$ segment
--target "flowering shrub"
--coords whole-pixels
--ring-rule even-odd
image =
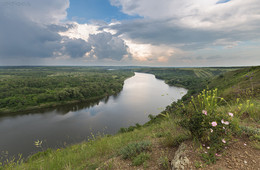
[[[232,136],[232,131],[238,128],[238,124],[235,120],[232,113],[220,113],[216,111],[218,106],[225,100],[217,96],[217,89],[208,91],[204,90],[196,97],[192,97],[191,102],[187,105],[184,106],[184,110],[185,118],[180,123],[183,127],[187,128],[195,139],[202,143],[202,145],[206,151],[204,151],[203,158],[211,162],[215,162],[216,157],[220,156],[219,152],[227,145],[230,140]]]

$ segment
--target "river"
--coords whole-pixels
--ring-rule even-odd
[[[156,79],[154,75],[142,73],[135,73],[135,76],[125,80],[123,89],[118,95],[109,97],[100,101],[91,103],[85,103],[69,105],[58,107],[54,109],[46,109],[35,112],[21,113],[9,116],[4,116],[0,117],[0,155],[2,159],[21,153],[25,157],[46,148],[57,148],[72,144],[81,142],[88,139],[92,134],[100,133],[105,134],[115,134],[122,127],[126,127],[137,124],[135,123],[143,124],[149,120],[148,116],[149,114],[156,115],[160,113],[166,106],[179,99],[188,91],[185,89],[171,86],[171,87],[166,84],[162,80]],[[38,140],[42,141],[42,148],[37,148],[33,143]]]

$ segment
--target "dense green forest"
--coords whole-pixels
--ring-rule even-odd
[[[106,67],[0,67],[0,113],[39,108],[72,102],[77,102],[95,99],[118,93],[122,89],[124,81],[127,78],[134,75],[132,71],[125,69],[110,69]]]

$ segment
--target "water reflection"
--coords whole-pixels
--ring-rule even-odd
[[[68,144],[77,143],[87,139],[92,133],[103,132],[101,133],[114,134],[122,127],[127,127],[137,123],[142,124],[148,121],[148,115],[151,114],[155,115],[157,114],[174,100],[181,98],[186,92],[186,90],[182,88],[170,87],[161,80],[156,79],[152,74],[136,73],[135,76],[126,80],[122,91],[117,95],[108,97],[100,101],[93,101],[88,103],[70,104],[72,105],[61,106],[54,109],[46,109],[35,112],[34,111],[8,116],[2,116],[0,119],[0,136],[1,134],[0,147],[1,151],[5,150],[9,151],[10,155],[21,153],[26,156],[37,151],[37,148],[33,147],[33,142],[37,140],[44,140],[43,144],[44,148],[50,147],[55,148],[64,146],[64,143]]]

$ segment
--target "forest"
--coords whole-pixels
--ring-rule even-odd
[[[0,113],[21,111],[45,107],[49,107],[74,102],[80,102],[88,100],[92,100],[115,94],[121,91],[125,79],[135,74],[130,69],[122,69],[118,68],[114,69],[110,69],[107,67],[0,67]]]

